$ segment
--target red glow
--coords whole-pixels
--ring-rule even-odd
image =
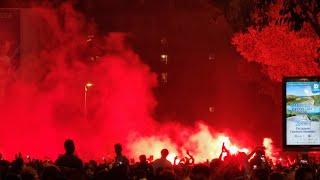
[[[151,136],[133,138],[131,143],[129,143],[129,147],[131,156],[137,158],[140,154],[144,154],[148,156],[152,155],[156,158],[159,158],[161,149],[166,148],[169,150],[170,154],[168,158],[172,163],[176,154],[181,158],[186,156],[187,149],[195,158],[195,162],[204,162],[219,157],[221,152],[221,147],[223,142],[231,154],[237,154],[238,152],[242,152],[249,153],[251,148],[242,148],[238,145],[234,144],[229,137],[223,134],[219,133],[212,133],[209,129],[209,127],[203,124],[198,124],[198,128],[191,134],[189,134],[189,138],[183,140],[183,144],[178,146],[180,139],[171,140],[167,135]],[[175,138],[179,138],[176,135]]]
[[[6,158],[13,158],[15,153],[20,152],[28,154],[33,158],[43,158],[48,157],[55,159],[63,150],[63,143],[66,138],[73,138],[77,146],[77,153],[83,158],[87,159],[113,155],[113,144],[119,142],[126,145],[128,135],[134,132],[147,132],[148,127],[152,127],[153,121],[151,117],[151,113],[156,103],[151,90],[156,86],[156,75],[150,71],[148,66],[142,63],[137,55],[124,44],[124,34],[111,34],[103,38],[103,44],[108,51],[113,52],[99,59],[99,63],[89,66],[84,63],[88,57],[83,55],[87,45],[86,41],[87,35],[82,31],[91,25],[85,22],[82,16],[73,10],[70,4],[65,4],[56,11],[52,9],[38,8],[31,9],[32,13],[37,17],[41,18],[43,29],[38,37],[47,40],[41,42],[42,51],[25,54],[21,60],[21,65],[17,71],[8,71],[8,67],[2,66],[0,71],[11,73],[1,77],[1,81],[6,82],[6,88],[1,90],[0,113],[1,118],[0,135],[1,139],[0,150]],[[89,119],[85,120],[84,111],[84,89],[91,87],[86,96]],[[60,23],[61,17],[66,23]],[[93,82],[88,82],[89,78]]]
[[[264,138],[263,141],[263,145],[265,148],[265,152],[266,156],[272,160],[272,162],[276,162],[275,154],[273,145],[272,144],[273,140],[272,142],[272,139],[268,138]]]
[[[86,82],[86,87],[92,87],[94,85],[92,83],[88,82],[87,84]]]
[[[182,125],[164,123],[159,126],[152,116],[156,103],[152,90],[157,86],[156,76],[147,65],[143,64],[137,55],[124,43],[125,35],[121,34],[112,34],[103,38],[103,46],[109,54],[99,58],[99,63],[89,66],[82,62],[87,62],[82,53],[89,41],[84,29],[88,29],[90,24],[86,23],[81,15],[74,11],[68,3],[58,9],[58,13],[51,9],[39,8],[32,9],[33,13],[41,17],[45,25],[47,33],[40,34],[41,38],[48,39],[41,44],[44,48],[39,54],[31,52],[23,57],[20,68],[16,71],[9,71],[7,66],[1,66],[0,72],[7,74],[0,79],[6,86],[1,95],[0,110],[1,123],[0,130],[0,152],[10,159],[18,152],[30,155],[31,158],[56,158],[59,153],[63,153],[63,141],[68,138],[74,139],[77,147],[77,153],[84,159],[107,157],[113,157],[113,143],[123,143],[128,156],[136,158],[141,154],[152,155],[156,158],[160,157],[161,148],[166,148],[171,152],[168,158],[172,163],[175,156],[184,157],[187,150],[195,157],[196,162],[202,162],[219,157],[223,142],[233,155],[239,152],[249,152],[253,145],[236,143],[240,138],[216,130],[205,124],[197,123],[195,127],[186,127]],[[86,89],[93,86],[87,93],[88,119],[84,118],[84,85]],[[59,22],[62,17],[64,24]]]

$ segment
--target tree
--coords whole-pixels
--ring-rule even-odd
[[[256,62],[262,65],[262,69],[272,80],[281,81],[283,76],[287,76],[320,75],[319,60],[319,52],[317,51],[320,46],[320,39],[314,28],[311,24],[303,24],[299,31],[292,31],[291,25],[283,24],[275,24],[283,16],[278,13],[282,7],[278,2],[277,4],[273,5],[268,14],[270,18],[270,24],[261,29],[258,29],[254,27],[249,27],[246,32],[240,32],[235,34],[232,40],[232,42],[235,46],[237,50],[247,61]]]
[[[291,29],[296,31],[301,29],[305,23],[310,24],[313,29],[318,36],[320,36],[320,1],[318,0],[284,0],[282,6],[282,7],[279,12],[279,14],[283,17],[281,17],[275,22],[278,23],[287,23],[290,25]]]
[[[274,2],[276,0],[227,0],[229,1],[221,0],[211,0],[212,4],[219,9],[220,9],[220,14],[218,15],[223,15],[235,31],[244,31],[250,26],[254,26],[260,28],[268,24],[269,22],[269,18],[267,14],[268,11],[270,7]]]
[[[278,25],[284,24],[288,24],[291,30],[298,31],[302,28],[304,24],[309,24],[314,30],[317,35],[320,36],[320,0],[231,0],[227,1],[221,0],[211,0],[212,4],[220,9],[220,15],[224,15],[227,20],[233,28],[237,31],[244,31],[247,27],[253,26],[261,28],[269,24],[271,18],[269,13],[272,6],[276,5],[280,5],[280,9],[277,9],[278,17],[274,23]]]

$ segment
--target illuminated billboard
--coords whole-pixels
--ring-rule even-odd
[[[284,132],[283,143],[285,149],[295,149],[312,150],[319,149],[320,145],[320,78],[316,77],[292,77],[290,78],[284,78],[283,85],[283,128]]]

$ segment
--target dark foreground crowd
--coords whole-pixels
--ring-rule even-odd
[[[263,147],[258,148],[248,155],[244,153],[239,153],[232,156],[223,144],[221,154],[219,158],[204,163],[194,164],[194,158],[187,152],[188,156],[178,160],[176,157],[174,164],[167,160],[169,152],[166,148],[161,151],[161,158],[154,160],[147,159],[145,155],[140,155],[138,163],[129,163],[129,161],[122,153],[122,148],[120,144],[115,144],[115,157],[113,162],[106,162],[98,164],[95,160],[84,163],[74,154],[75,146],[72,140],[66,140],[64,144],[65,150],[65,154],[61,155],[55,162],[36,160],[24,160],[20,154],[11,162],[4,160],[0,153],[0,180],[35,180],[39,179],[44,180],[102,180],[109,179],[122,180],[145,180],[149,179],[162,180],[208,180],[206,179],[219,180],[274,180],[320,180],[320,164],[304,161],[298,161],[287,167],[280,164],[274,165],[265,157],[265,153]]]

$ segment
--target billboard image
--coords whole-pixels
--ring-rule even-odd
[[[284,88],[285,92],[285,124],[285,146],[311,146],[315,147],[320,145],[320,80],[314,79],[303,78],[299,79],[292,79],[286,80]]]

